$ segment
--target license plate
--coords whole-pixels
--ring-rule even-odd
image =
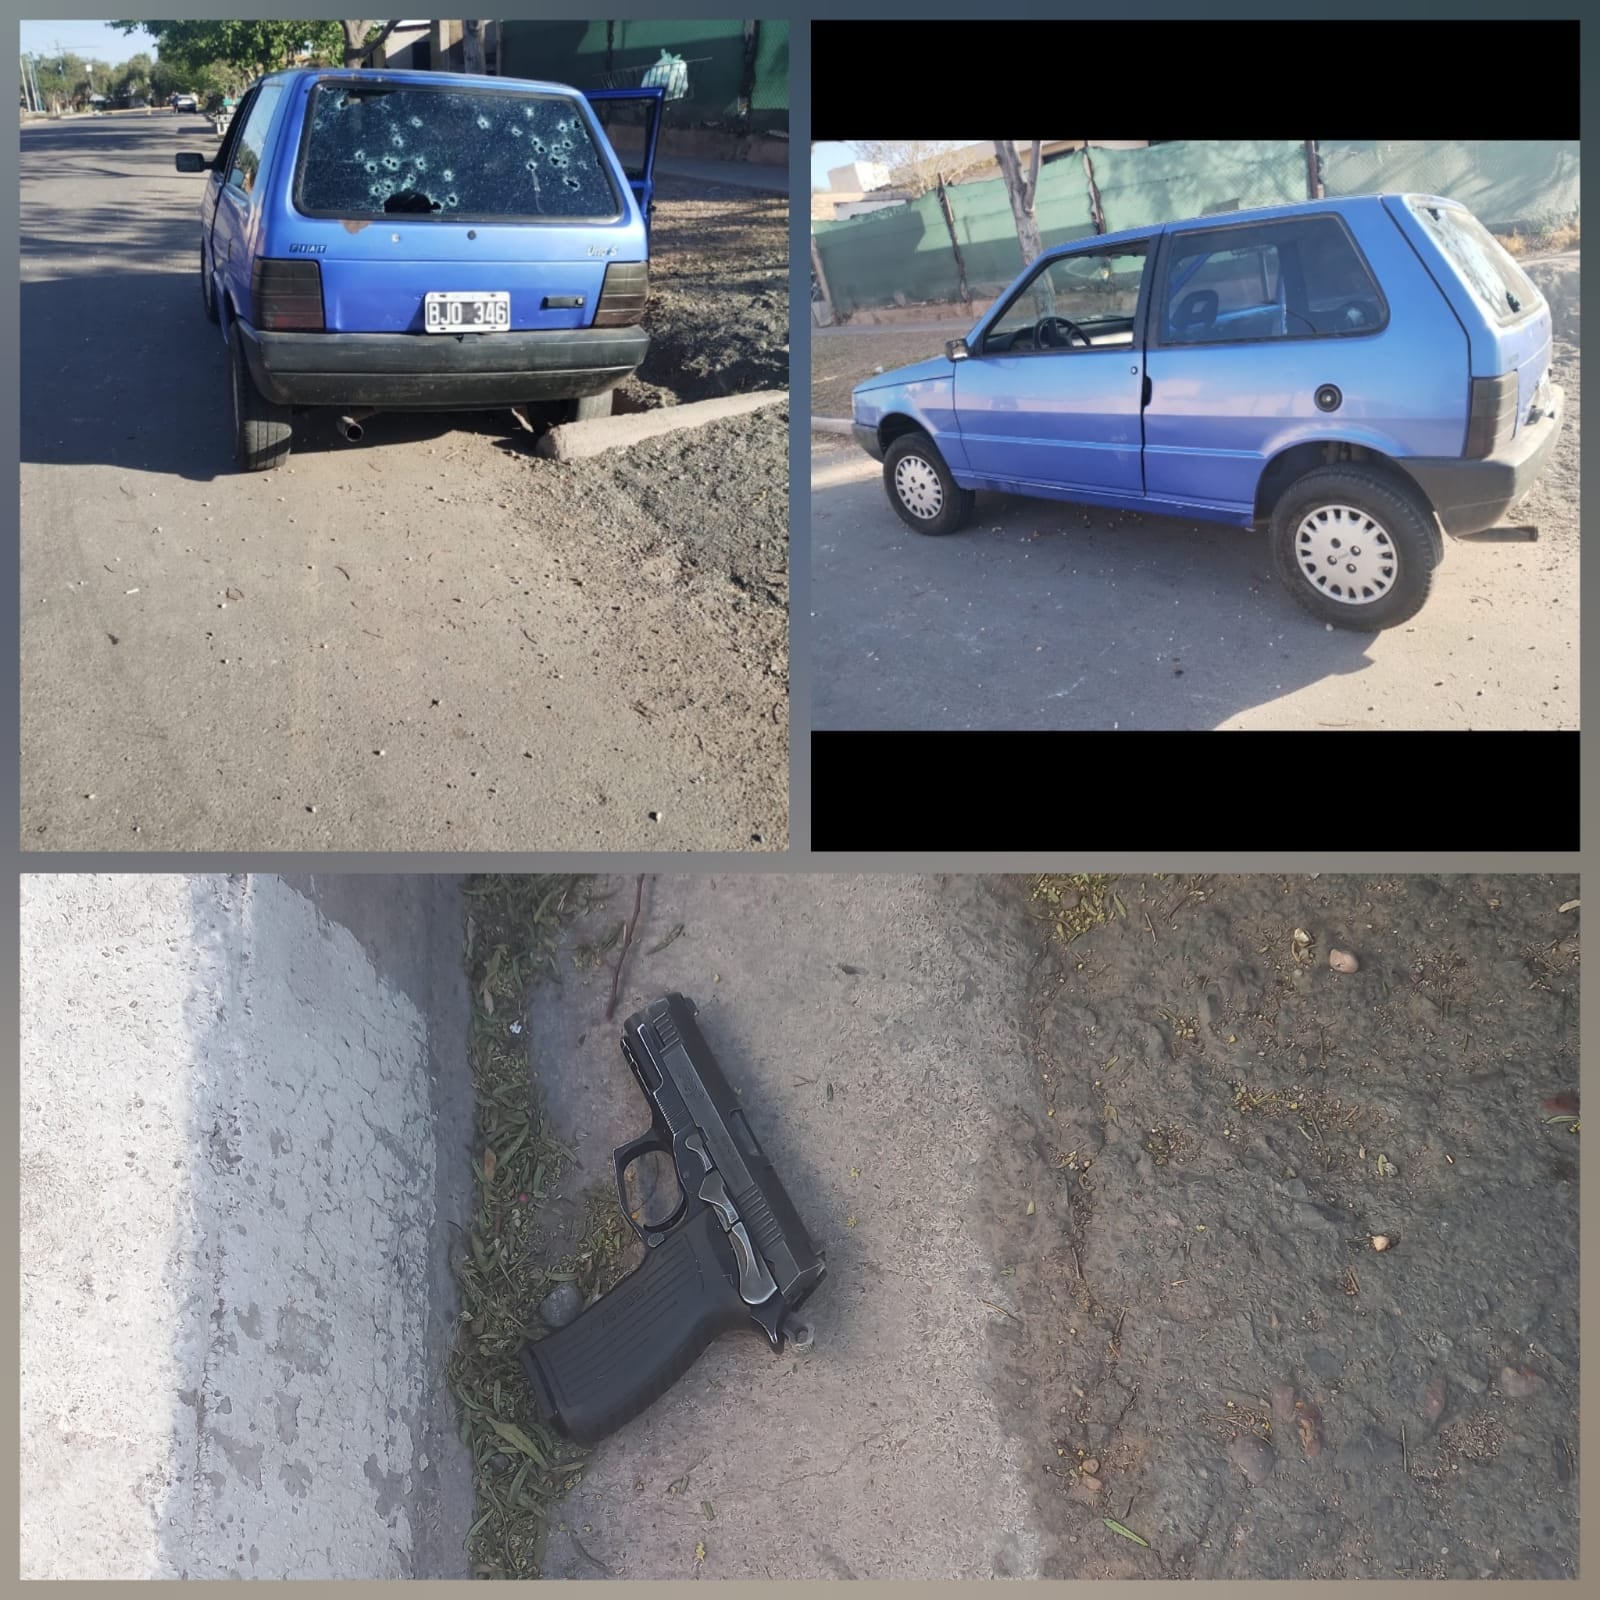
[[[445,291],[425,294],[425,332],[435,334],[504,331],[510,328],[510,292],[471,292]]]

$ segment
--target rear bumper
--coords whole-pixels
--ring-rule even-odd
[[[1505,454],[1481,460],[1445,458],[1401,458],[1399,462],[1429,498],[1447,534],[1466,536],[1497,526],[1511,505],[1529,491],[1544,469],[1565,421],[1565,396],[1560,386],[1551,386],[1551,410],[1536,423],[1522,428]]]
[[[640,327],[454,335],[267,332],[237,323],[253,379],[266,398],[288,405],[427,410],[493,408],[535,401],[583,397],[603,393],[633,373],[649,349],[649,335]]]
[[[881,462],[885,453],[876,428],[872,426],[858,423],[852,423],[852,432],[855,442],[872,457]]]

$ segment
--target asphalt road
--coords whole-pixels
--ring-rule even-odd
[[[750,429],[723,422],[682,434],[633,473],[617,456],[568,465],[538,461],[510,414],[373,417],[360,446],[342,442],[325,416],[307,423],[285,470],[246,476],[232,467],[225,349],[201,310],[197,278],[200,181],[174,171],[173,152],[216,146],[202,119],[130,116],[25,126],[21,132],[22,418],[21,836],[26,849],[782,849],[787,835],[786,669],[781,609],[756,616],[744,569],[781,566],[786,472],[781,433],[753,448]],[[662,185],[661,233],[697,189],[676,179]]]
[[[1569,396],[1566,433],[1523,518],[1540,526],[1537,544],[1450,542],[1429,601],[1412,623],[1379,635],[1329,630],[1300,611],[1272,576],[1265,536],[1217,525],[997,495],[979,495],[974,523],[953,537],[929,538],[912,533],[887,504],[879,466],[844,437],[814,435],[812,459],[813,726],[838,729],[1574,729],[1579,726],[1578,527],[1579,409],[1575,257],[1539,277],[1558,308],[1555,375]]]

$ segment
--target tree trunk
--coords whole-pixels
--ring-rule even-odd
[[[363,43],[367,32],[375,23],[367,20],[341,20],[341,26],[344,36],[344,64],[348,69],[362,66],[379,46],[383,44],[398,25],[398,20],[385,23],[379,35],[369,44]]]
[[[1024,177],[1014,142],[1009,140],[996,140],[994,146],[1012,210],[1025,265],[1031,263],[1043,251],[1035,213],[1035,203],[1042,141],[1032,141],[1029,176]]]
[[[813,235],[810,246],[811,266],[819,298],[817,302],[821,307],[821,315],[817,318],[823,327],[833,325],[836,319],[830,291],[815,240]]]
[[[478,20],[463,20],[463,71],[469,74],[483,74],[485,70],[483,31],[483,22]]]

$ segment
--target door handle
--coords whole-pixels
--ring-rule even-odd
[[[1148,407],[1151,401],[1152,393],[1152,382],[1147,372],[1142,380],[1142,392],[1141,403],[1142,407]]]

